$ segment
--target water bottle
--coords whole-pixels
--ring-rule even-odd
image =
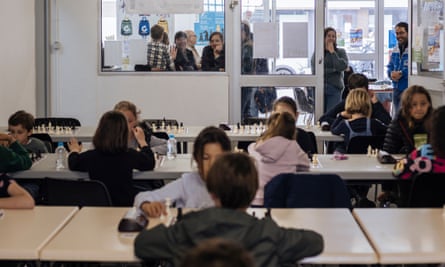
[[[171,160],[176,158],[177,154],[177,143],[174,135],[173,134],[169,134],[169,138],[167,142],[167,159]]]
[[[56,157],[56,170],[59,170],[64,169],[66,164],[65,165],[67,151],[66,150],[63,144],[63,142],[58,142],[58,146],[55,151]]]

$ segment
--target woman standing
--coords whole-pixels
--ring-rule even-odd
[[[344,73],[348,68],[349,63],[345,49],[339,48],[338,49],[336,41],[337,35],[335,28],[329,27],[324,30],[324,101],[324,112],[326,112],[332,108],[341,101],[342,92],[344,89],[344,80],[343,82]],[[315,54],[311,58],[312,73],[315,73]]]

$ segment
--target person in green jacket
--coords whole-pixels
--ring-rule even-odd
[[[32,163],[27,151],[23,146],[18,143],[16,139],[12,136],[4,133],[0,133],[0,173],[11,172],[29,169],[31,167]]]
[[[246,212],[256,193],[258,186],[258,174],[253,159],[244,153],[226,153],[217,158],[209,171],[206,186],[215,203],[215,207],[185,214],[174,225],[167,227],[163,224],[157,226],[149,230],[144,230],[136,237],[134,245],[135,255],[145,261],[149,261],[157,259],[169,261],[177,267],[186,253],[204,241],[216,237],[238,242],[251,253],[257,267],[269,267],[291,266],[305,257],[314,256],[320,253],[323,249],[323,239],[321,235],[311,230],[285,228],[278,226],[270,216],[259,219]]]
[[[3,173],[28,169],[31,167],[32,163],[25,148],[17,142],[13,136],[4,133],[0,133],[0,208],[27,208],[32,209],[35,204],[34,200],[30,194],[27,191]]]

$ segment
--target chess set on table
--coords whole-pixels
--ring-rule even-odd
[[[76,129],[75,127],[65,126],[58,126],[60,125],[53,126],[50,121],[50,123],[48,125],[42,124],[34,127],[34,133],[44,133],[58,135],[74,135],[74,133]]]

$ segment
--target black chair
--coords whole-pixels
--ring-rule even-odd
[[[266,184],[264,192],[264,206],[268,208],[352,208],[348,191],[343,181],[338,175],[332,174],[300,174],[287,173],[280,174],[272,178],[270,182]]]
[[[43,124],[47,125],[48,126],[50,122],[52,126],[56,126],[69,127],[73,128],[82,126],[79,120],[75,118],[63,117],[43,117],[41,118],[36,118],[35,121],[35,126],[39,126]]]
[[[53,145],[54,142],[53,141],[49,134],[45,133],[34,133],[29,137],[33,137],[38,139],[42,141],[45,145],[49,153],[53,153],[55,149],[55,148]]]
[[[43,191],[42,195],[43,199],[43,204],[53,206],[59,205],[70,206],[77,206],[81,207],[86,206],[112,206],[111,198],[107,188],[103,183],[97,180],[70,180],[50,178],[45,178],[43,185]]]
[[[445,203],[445,173],[423,173],[417,175],[413,178],[407,207],[424,208],[442,208]]]
[[[349,143],[347,147],[347,153],[350,154],[367,154],[368,150],[368,146],[370,146],[374,149],[380,149],[383,147],[384,139],[385,135],[379,135],[375,136],[356,136],[350,139]]]

